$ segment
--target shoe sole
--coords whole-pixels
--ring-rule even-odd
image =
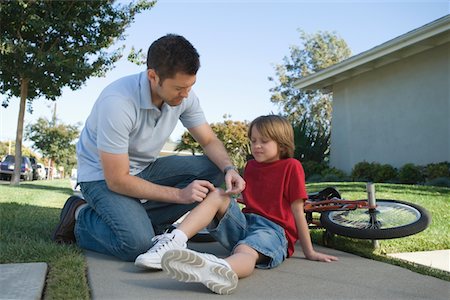
[[[79,197],[75,196],[71,196],[66,202],[61,212],[60,216],[60,220],[57,226],[52,235],[52,240],[58,243],[68,244],[75,243],[75,241],[72,241],[66,240],[62,237],[59,237],[61,231],[65,231],[61,229],[68,227],[70,224],[66,223],[68,222],[63,222],[63,221],[68,213],[69,213],[73,206],[75,201],[79,200],[77,199],[83,200]]]
[[[212,266],[208,266],[206,259],[195,253],[187,250],[171,250],[164,254],[161,264],[164,271],[172,278],[184,282],[200,282],[216,294],[229,294],[233,293],[237,286],[238,280],[236,273],[230,269],[217,263]],[[206,274],[208,276],[201,276]]]
[[[138,257],[135,261],[135,266],[145,269],[152,270],[157,270],[161,271],[162,269],[161,264],[153,263],[149,263],[142,260]]]

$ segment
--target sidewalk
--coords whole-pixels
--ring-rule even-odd
[[[416,264],[425,266],[445,271],[450,273],[450,250],[437,250],[435,251],[427,251],[399,253],[387,254],[388,256],[400,259],[408,262],[412,262]]]
[[[238,288],[233,295],[221,296],[227,299],[381,299],[443,299],[448,300],[450,296],[450,282],[412,272],[406,269],[392,265],[363,258],[350,254],[332,249],[315,246],[317,250],[338,256],[340,260],[334,263],[322,263],[305,260],[301,251],[297,246],[294,256],[283,263],[280,267],[270,270],[255,270],[254,274],[248,278],[240,279]],[[214,294],[201,284],[195,283],[184,283],[173,280],[167,277],[164,272],[149,272],[135,267],[133,263],[120,261],[114,258],[85,250],[88,266],[88,278],[93,299],[208,299],[219,296]],[[189,248],[199,251],[213,253],[222,257],[227,254],[226,250],[217,243],[189,243]]]
[[[385,263],[375,261],[332,249],[316,246],[317,250],[339,257],[339,262],[329,263],[312,262],[305,259],[297,244],[294,256],[286,261],[278,268],[271,270],[262,270],[256,269],[252,276],[240,280],[235,294],[224,296],[228,299],[385,299],[450,299],[450,282],[412,272],[406,269]],[[217,296],[200,284],[191,284],[178,282],[167,277],[164,272],[149,272],[135,267],[134,263],[120,261],[112,257],[89,251],[85,251],[88,267],[88,278],[93,299],[190,299],[199,300]],[[411,262],[428,266],[450,272],[450,250],[410,253],[398,253],[391,256]],[[227,256],[227,251],[217,243],[194,243],[190,242],[188,247],[197,251],[215,254],[220,257]],[[81,193],[78,189],[74,193]]]

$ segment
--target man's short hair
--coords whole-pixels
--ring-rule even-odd
[[[148,50],[147,59],[147,68],[155,70],[155,71],[160,78],[161,82],[165,79],[174,77],[176,73],[183,73],[189,75],[196,75],[197,72],[200,66],[199,55],[197,51],[189,41],[182,36],[173,34],[167,34],[152,43]]]

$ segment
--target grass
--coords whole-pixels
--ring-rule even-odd
[[[0,263],[46,262],[49,267],[44,295],[44,299],[89,299],[90,297],[86,273],[86,263],[82,250],[74,246],[64,246],[53,243],[50,238],[51,234],[59,219],[60,209],[66,200],[72,193],[69,180],[55,180],[53,181],[36,181],[28,183],[23,183],[17,187],[6,185],[0,185]],[[332,242],[334,248],[377,260],[399,265],[420,273],[433,276],[450,281],[449,273],[407,263],[386,256],[387,253],[450,249],[450,230],[448,223],[450,216],[450,189],[437,187],[383,184],[376,184],[376,191],[377,198],[403,200],[424,206],[432,215],[432,223],[426,230],[418,234],[408,237],[380,242],[381,247],[374,251],[370,241],[353,239],[335,236]],[[345,199],[360,199],[366,196],[364,183],[322,183],[318,184],[308,184],[308,191],[317,191],[327,186],[336,186]],[[311,235],[315,243],[322,244],[322,230],[311,230]]]
[[[0,184],[0,263],[46,262],[49,266],[44,294],[44,299],[90,299],[86,273],[86,264],[84,256],[81,250],[75,246],[64,246],[53,243],[50,238],[51,234],[59,219],[60,209],[68,197],[73,193],[68,180],[55,180],[51,181],[36,181],[28,183],[23,183],[17,187]]]

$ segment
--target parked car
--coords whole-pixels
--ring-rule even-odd
[[[46,173],[45,166],[41,163],[37,163],[36,170],[36,174],[37,174],[36,178],[37,180],[41,180],[46,179]]]
[[[3,179],[10,180],[12,175],[14,171],[15,162],[15,158],[14,155],[6,155],[0,164],[0,178]],[[31,162],[29,157],[25,156],[22,156],[22,161],[20,173],[20,177],[25,181],[34,179],[33,178],[33,171]]]

